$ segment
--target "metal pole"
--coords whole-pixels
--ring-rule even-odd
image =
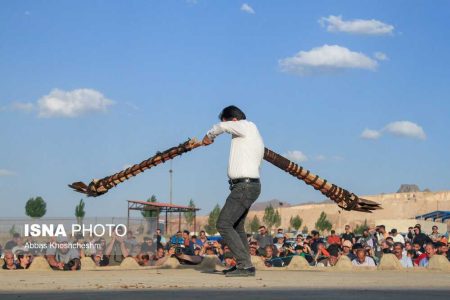
[[[178,231],[181,231],[181,212],[179,212],[179,227]]]
[[[172,205],[173,197],[173,164],[173,160],[170,161],[169,178],[169,200],[171,205]],[[170,219],[172,218],[172,214],[171,212],[169,213]],[[170,224],[169,225],[170,227]]]
[[[196,234],[196,212],[194,209],[194,234]]]

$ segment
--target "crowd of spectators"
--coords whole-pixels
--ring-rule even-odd
[[[248,236],[250,254],[260,260],[268,267],[282,267],[288,265],[294,256],[303,256],[311,266],[324,267],[333,267],[341,256],[347,256],[354,266],[363,266],[374,267],[378,265],[383,255],[392,252],[404,268],[427,267],[431,256],[442,255],[450,260],[447,233],[441,235],[435,225],[429,235],[422,232],[420,224],[414,226],[404,236],[395,229],[387,232],[384,225],[366,229],[359,235],[354,234],[349,225],[345,225],[345,231],[339,235],[333,230],[325,237],[320,235],[319,231],[313,229],[310,234],[296,233],[286,233],[280,227],[273,236],[265,226],[261,226],[256,234]],[[96,266],[118,265],[127,257],[133,258],[140,266],[160,266],[170,257],[176,257],[182,264],[198,264],[204,255],[216,255],[226,268],[236,265],[232,252],[219,236],[207,236],[204,230],[198,236],[186,230],[165,238],[158,229],[152,236],[144,236],[140,243],[130,230],[125,236],[120,231],[107,242],[103,237],[85,239],[79,235],[70,239],[63,237],[51,238],[46,248],[29,248],[25,245],[35,242],[30,238],[23,239],[17,234],[0,249],[4,263],[2,269],[27,269],[35,256],[44,256],[51,268],[58,270],[80,270],[81,258],[90,257]]]

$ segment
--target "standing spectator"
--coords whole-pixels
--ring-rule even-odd
[[[183,253],[187,255],[193,255],[194,251],[194,244],[190,239],[190,233],[188,230],[184,230],[182,234],[182,235],[184,242],[184,246]]]
[[[153,242],[153,241],[154,240],[149,237],[144,237],[143,241],[144,241],[141,246],[141,252],[144,253],[151,253],[153,254],[155,252],[156,246]]]
[[[414,231],[415,235],[413,241],[413,243],[416,243],[420,245],[422,252],[425,244],[432,243],[432,240],[425,234],[421,232],[421,227],[416,225],[414,228]]]
[[[330,245],[336,244],[337,245],[341,245],[341,238],[337,235],[335,234],[335,230],[331,230],[331,234],[327,237],[327,244]]]
[[[2,267],[2,269],[7,270],[13,270],[17,269],[17,267],[14,261],[14,255],[10,250],[6,250],[4,254],[4,263]]]
[[[8,241],[5,245],[4,250],[11,250],[15,247],[20,246],[22,246],[22,241],[19,233],[14,233],[13,236],[12,240]]]
[[[367,256],[366,251],[364,248],[358,248],[360,249],[356,249],[356,257],[352,262],[353,265],[358,267],[363,266],[375,267],[376,266],[374,260],[369,256]]]
[[[427,243],[425,247],[425,253],[424,253],[419,257],[418,262],[418,266],[421,267],[428,267],[429,261],[436,253],[437,252],[436,245],[433,243]]]
[[[405,244],[405,240],[403,236],[396,231],[398,230],[394,228],[392,229],[391,230],[390,234],[392,238],[394,243],[400,242],[403,246]]]
[[[321,238],[319,232],[317,230],[313,230],[312,232],[311,230],[312,238],[311,249],[315,254],[317,251],[318,245],[319,243],[323,243],[323,239]]]
[[[268,233],[266,227],[264,226],[260,226],[258,230],[259,233],[255,235],[254,239],[257,241],[260,247],[259,249],[261,253],[262,253],[267,246],[272,246],[273,244],[273,240],[272,236]]]
[[[414,238],[414,229],[413,227],[409,227],[408,229],[408,233],[407,236],[406,236],[409,241],[412,242]]]
[[[342,255],[346,255],[352,262],[356,257],[356,255],[351,251],[353,246],[351,242],[349,240],[345,240],[342,244],[342,248],[343,252]]]
[[[393,246],[393,253],[397,258],[400,262],[403,267],[406,268],[412,268],[413,266],[413,264],[411,258],[406,255],[408,254],[404,254],[403,248],[404,250],[403,244],[399,242],[395,242]]]
[[[350,225],[345,225],[345,231],[341,236],[341,243],[343,244],[345,240],[352,242],[350,243],[354,244],[356,243],[356,239],[354,233],[350,231]]]
[[[160,229],[156,229],[156,231],[154,237],[155,238],[154,242],[157,246],[159,248],[164,248],[166,245],[166,240],[164,236],[162,236],[161,231]]]

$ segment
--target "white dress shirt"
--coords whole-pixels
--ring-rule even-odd
[[[213,126],[212,129],[207,132],[208,137],[213,140],[219,135],[226,132],[232,135],[230,154],[228,168],[228,176],[230,179],[245,178],[260,178],[260,167],[264,152],[264,144],[261,136],[255,124],[246,120],[240,120],[238,121],[231,121],[221,122]]]

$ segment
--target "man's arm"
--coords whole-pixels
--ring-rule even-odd
[[[233,135],[241,137],[245,135],[244,130],[243,123],[239,121],[227,121],[225,122],[221,122],[217,124],[214,125],[206,134],[203,140],[204,143],[208,145],[212,143],[215,138],[219,135],[225,132],[226,132]]]

